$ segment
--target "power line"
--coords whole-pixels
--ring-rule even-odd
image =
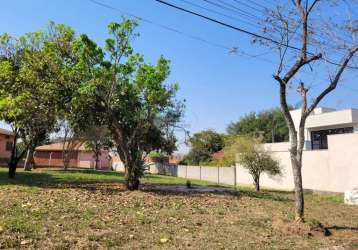
[[[185,3],[193,6],[207,11],[215,14],[223,16],[227,18],[241,22],[251,26],[258,27],[258,25],[256,23],[254,24],[250,22],[225,14],[215,10],[202,6],[186,0],[179,0]]]
[[[231,4],[224,2],[221,0],[215,0],[218,2],[226,5],[230,7],[228,7],[220,5],[221,4],[214,3],[210,0],[202,0],[204,1],[212,4],[221,8],[222,9],[227,9],[227,10],[235,12],[236,14],[243,15],[242,13],[244,13],[245,17],[247,17],[251,19],[256,21],[256,24],[263,21],[261,18],[247,11],[237,8]],[[278,30],[282,28],[281,26],[270,22],[267,23],[270,25],[275,29],[279,29]],[[240,4],[247,7],[248,6],[252,8],[251,6],[246,3],[244,3],[239,0],[232,0],[234,1],[238,4]],[[324,40],[326,38],[322,37],[318,32],[316,34],[312,34],[312,37],[316,36]],[[326,47],[336,49],[335,47],[325,42],[324,44]],[[263,11],[257,10],[259,9],[253,8],[261,14],[265,15],[265,11],[266,9]],[[340,51],[336,51],[336,53],[343,55]],[[296,38],[292,40],[298,41],[300,39]],[[309,41],[307,45],[312,45]],[[273,36],[272,37],[273,39],[277,39]],[[293,32],[289,31],[287,32],[291,33]]]
[[[267,6],[262,5],[252,0],[248,0],[246,1],[250,2],[255,5],[264,9],[267,9]]]
[[[153,0],[155,1],[168,6],[179,10],[199,17],[218,24],[225,27],[238,31],[245,34],[259,38],[273,43],[277,45],[284,46],[292,49],[297,51],[301,51],[301,49],[297,47],[291,45],[287,45],[265,36],[257,34],[258,33],[253,32],[237,27],[234,26],[212,18],[193,11],[175,5],[162,0]]]
[[[330,44],[331,41],[325,41],[330,38],[325,37],[313,28],[312,27],[308,27],[309,29],[314,30],[316,31],[314,32],[312,32],[311,36],[314,37],[316,36],[317,37],[323,40],[322,43],[325,47],[329,48],[334,49],[337,54],[344,55],[342,52],[335,50],[337,49],[335,46],[331,45]],[[264,10],[262,11],[252,7],[246,3],[245,3],[240,0],[232,0],[235,1],[237,3],[247,7],[249,7],[265,15],[265,11],[269,10],[267,9],[269,8],[264,8]],[[343,38],[339,38],[345,43],[350,43]],[[280,26],[272,24],[270,24],[276,28],[280,29]],[[313,45],[312,43],[308,43],[308,45]],[[222,0],[218,0],[216,1],[220,1]],[[287,17],[286,17],[284,18],[289,18]],[[293,40],[298,40],[296,39],[295,39]],[[251,2],[253,2],[252,0]],[[248,13],[247,11],[246,13]]]
[[[239,0],[232,0],[235,2],[239,4],[241,4],[247,7],[248,8],[261,13],[263,11],[258,9],[257,8],[252,6],[253,5],[249,5],[248,3],[243,2]]]
[[[139,20],[143,21],[161,28],[181,35],[191,39],[199,41],[210,45],[216,47],[224,49],[228,52],[232,50],[232,47],[230,47],[214,42],[209,41],[203,38],[183,32],[179,30],[173,28],[150,20],[133,14],[107,4],[94,0],[87,0],[95,4],[103,7],[109,9],[119,12],[125,15],[130,16]]]
[[[264,36],[248,30],[234,26],[204,15],[184,8],[170,3],[162,0],[153,0],[155,1],[173,8],[193,15],[215,23],[228,28],[238,31],[247,35],[253,36],[270,42],[277,45],[286,47],[292,49],[292,50],[301,51],[301,49],[297,47],[290,45],[285,44],[268,37]],[[341,66],[341,64],[333,62],[328,59],[323,59],[328,63],[337,66]],[[351,66],[347,66],[347,68],[354,69],[358,70],[358,67]],[[315,55],[313,53],[309,52],[307,52],[307,54],[311,55]]]
[[[158,27],[178,34],[188,38],[191,39],[208,44],[212,46],[217,47],[223,49],[231,54],[235,54],[239,53],[243,56],[254,59],[263,61],[267,63],[275,64],[275,63],[269,60],[264,58],[259,58],[262,56],[270,53],[272,52],[268,52],[256,55],[252,55],[243,51],[236,51],[239,50],[235,47],[230,47],[214,42],[212,42],[203,38],[186,33],[168,26],[157,23],[145,18],[133,14],[107,4],[94,0],[87,0],[90,2],[99,6],[115,11],[119,12],[125,15],[130,16],[137,19]]]
[[[241,10],[230,4],[223,2],[219,0],[216,1],[216,2],[209,0],[202,0],[208,3],[221,9],[230,11],[235,13],[246,18],[248,18],[252,20],[256,20],[258,17],[255,16],[250,13],[245,12]]]

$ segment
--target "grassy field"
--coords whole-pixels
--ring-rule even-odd
[[[267,190],[259,193],[247,188],[241,188],[237,191],[200,193],[195,191],[188,192],[166,191],[158,188],[164,185],[185,184],[186,179],[160,176],[149,176],[142,179],[141,191],[130,192],[125,190],[122,184],[123,176],[117,173],[109,172],[41,170],[26,173],[19,170],[16,180],[8,180],[6,169],[0,169],[0,248],[53,249],[322,249],[344,249],[358,249],[358,207],[343,205],[341,196],[331,196],[312,194],[306,194],[306,215],[309,226],[322,224],[331,232],[330,236],[308,233],[304,230],[298,230],[299,234],[293,232],[289,226],[293,218],[293,193]],[[210,183],[192,181],[197,185],[210,185]]]

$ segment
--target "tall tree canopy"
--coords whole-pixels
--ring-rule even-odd
[[[245,135],[257,137],[262,136],[265,143],[278,142],[288,141],[289,139],[288,127],[287,126],[283,114],[279,108],[274,108],[276,109],[266,110],[258,113],[252,112],[248,114],[241,117],[239,121],[230,123],[227,128],[227,133],[230,135]]]
[[[205,130],[200,132],[193,134],[193,136],[189,138],[189,142],[190,150],[188,154],[185,158],[185,161],[189,164],[197,165],[203,162],[211,161],[212,154],[222,149],[224,145],[224,139],[222,135],[212,130]]]
[[[0,38],[0,117],[14,127],[15,137],[12,156],[9,165],[9,176],[14,178],[17,163],[24,155],[27,149],[33,150],[39,142],[55,129],[57,120],[66,125],[67,130],[71,135],[69,140],[74,141],[86,139],[84,134],[97,126],[109,131],[108,139],[113,142],[126,168],[125,179],[128,190],[138,189],[139,179],[143,173],[143,157],[152,150],[163,151],[170,153],[176,149],[176,141],[174,130],[182,115],[184,105],[174,97],[178,89],[178,84],[166,84],[165,81],[170,73],[168,60],[161,56],[154,65],[144,62],[143,56],[134,52],[130,42],[138,36],[134,31],[138,23],[132,20],[124,20],[120,23],[109,23],[108,28],[110,37],[105,42],[104,48],[100,47],[85,34],[76,36],[74,31],[68,26],[51,23],[45,32],[33,32],[17,38],[4,34]],[[25,146],[21,153],[15,145],[20,138]],[[73,145],[65,140],[63,145]]]
[[[115,147],[125,167],[125,184],[129,190],[139,189],[139,179],[143,173],[143,158],[145,154],[155,150],[162,150],[171,153],[175,148],[174,128],[181,118],[183,107],[182,103],[175,99],[175,95],[178,89],[178,84],[167,85],[165,81],[170,73],[169,62],[164,57],[160,57],[155,65],[145,63],[143,58],[140,54],[134,53],[131,42],[137,35],[134,31],[137,25],[136,21],[124,19],[121,23],[109,23],[108,28],[110,37],[105,42],[103,50],[87,38],[86,46],[78,51],[83,54],[84,61],[92,63],[91,57],[104,59],[94,66],[89,67],[88,75],[92,76],[82,82],[78,94],[73,100],[74,113],[80,112],[85,115],[77,116],[76,124],[95,124],[99,126],[105,126],[108,130]]]
[[[59,93],[59,86],[62,82],[63,77],[62,72],[63,57],[60,52],[64,43],[66,37],[67,27],[60,25],[56,25],[51,23],[48,30],[29,33],[16,38],[4,33],[0,37],[0,118],[12,126],[15,135],[13,143],[11,158],[9,162],[9,177],[13,178],[15,176],[16,166],[18,162],[28,150],[28,155],[26,163],[30,162],[35,148],[44,139],[55,129],[56,121],[56,115]],[[18,140],[21,140],[23,146],[21,150],[17,145]]]

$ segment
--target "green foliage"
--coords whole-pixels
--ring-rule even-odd
[[[133,39],[138,36],[134,31],[137,25],[136,21],[124,19],[121,23],[109,23],[108,28],[110,37],[105,41],[105,48],[101,50],[86,38],[85,43],[81,42],[77,47],[83,47],[87,49],[78,49],[82,54],[84,69],[88,68],[88,73],[81,83],[79,88],[71,103],[74,114],[81,114],[71,118],[71,123],[82,130],[86,126],[105,126],[108,130],[112,141],[125,165],[128,188],[136,189],[143,172],[143,155],[154,150],[170,153],[175,150],[176,139],[174,135],[174,127],[181,117],[184,106],[174,98],[178,89],[178,84],[166,85],[165,81],[170,74],[169,63],[164,57],[160,57],[155,65],[144,62],[143,56],[136,54],[130,44]]]
[[[0,36],[0,118],[12,126],[17,139],[22,141],[25,146],[22,152],[16,151],[16,140],[9,165],[11,165],[13,170],[11,176],[15,174],[16,165],[27,149],[33,149],[46,138],[48,134],[56,129],[56,123],[58,106],[60,98],[60,86],[62,86],[64,79],[63,73],[65,57],[65,45],[71,42],[73,31],[69,28],[63,25],[56,25],[52,22],[47,30],[28,33],[17,38],[4,34]]]
[[[206,130],[195,134],[189,139],[190,149],[188,154],[185,159],[188,164],[197,165],[202,163],[209,162],[212,158],[212,154],[222,149],[224,145],[224,140],[222,135],[212,130]]]
[[[227,128],[228,134],[233,135],[244,135],[256,137],[263,137],[263,141],[266,143],[288,141],[289,137],[288,128],[285,121],[283,114],[279,108],[268,110],[257,113],[253,112],[246,115],[242,117],[239,121],[235,122],[231,122]]]
[[[224,157],[222,161],[227,165],[232,165],[237,162],[243,167],[247,169],[253,178],[256,189],[259,191],[260,187],[260,177],[263,172],[271,176],[281,175],[281,168],[278,161],[272,158],[270,154],[266,151],[264,149],[259,139],[243,136],[233,136],[228,138],[224,150]]]
[[[137,188],[143,168],[143,155],[155,150],[170,154],[176,149],[175,126],[180,120],[185,106],[174,98],[178,89],[178,84],[166,84],[165,82],[170,73],[169,61],[161,56],[155,64],[145,63],[142,55],[134,53],[131,42],[138,35],[134,32],[137,25],[136,21],[125,19],[119,23],[112,22],[108,25],[109,37],[102,48],[84,34],[76,36],[72,29],[64,25],[51,22],[47,30],[24,34],[26,35],[16,38],[4,34],[0,36],[0,117],[12,126],[23,143],[28,147],[34,147],[47,138],[47,134],[55,130],[57,120],[66,125],[66,133],[77,139],[87,137],[88,147],[99,149],[106,143],[95,138],[93,128],[104,128],[108,133],[107,139],[113,143],[126,167],[127,178]]]

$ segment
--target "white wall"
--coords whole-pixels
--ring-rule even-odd
[[[320,191],[341,192],[358,187],[358,134],[352,134],[332,135],[328,136],[328,150],[315,150],[303,151],[303,166],[302,171],[304,188],[314,190]],[[284,174],[279,178],[274,178],[264,175],[261,180],[261,185],[266,187],[289,190],[293,189],[293,178],[290,160],[290,156],[288,151],[276,150],[271,150],[272,156],[278,160],[283,168]],[[246,170],[238,166],[237,173],[237,182],[244,184],[251,184],[252,180]],[[267,145],[265,148],[269,148]]]
[[[333,135],[328,136],[328,150],[312,150],[304,151],[303,156],[303,166],[302,170],[303,178],[303,185],[305,189],[320,191],[337,192],[343,192],[358,187],[358,133],[349,134]],[[252,176],[243,168],[238,165],[235,167],[215,167],[193,166],[182,166],[154,164],[150,168],[151,173],[175,176],[185,178],[202,180],[231,185],[239,184],[252,185]],[[276,177],[271,177],[264,174],[261,178],[261,187],[286,190],[294,190],[293,178],[289,152],[288,151],[289,143],[278,143],[276,144],[265,144],[264,148],[270,151],[273,157],[279,161],[283,171],[282,176]],[[124,170],[122,166],[118,166],[117,170]]]
[[[353,127],[355,133],[358,133],[358,110],[354,109],[334,110],[335,109],[325,108],[319,107],[314,110],[311,115],[307,118],[306,122],[304,136],[305,134],[305,149],[311,149],[311,131],[315,131],[327,129],[347,127]],[[297,132],[301,116],[301,109],[291,110],[290,112]]]

